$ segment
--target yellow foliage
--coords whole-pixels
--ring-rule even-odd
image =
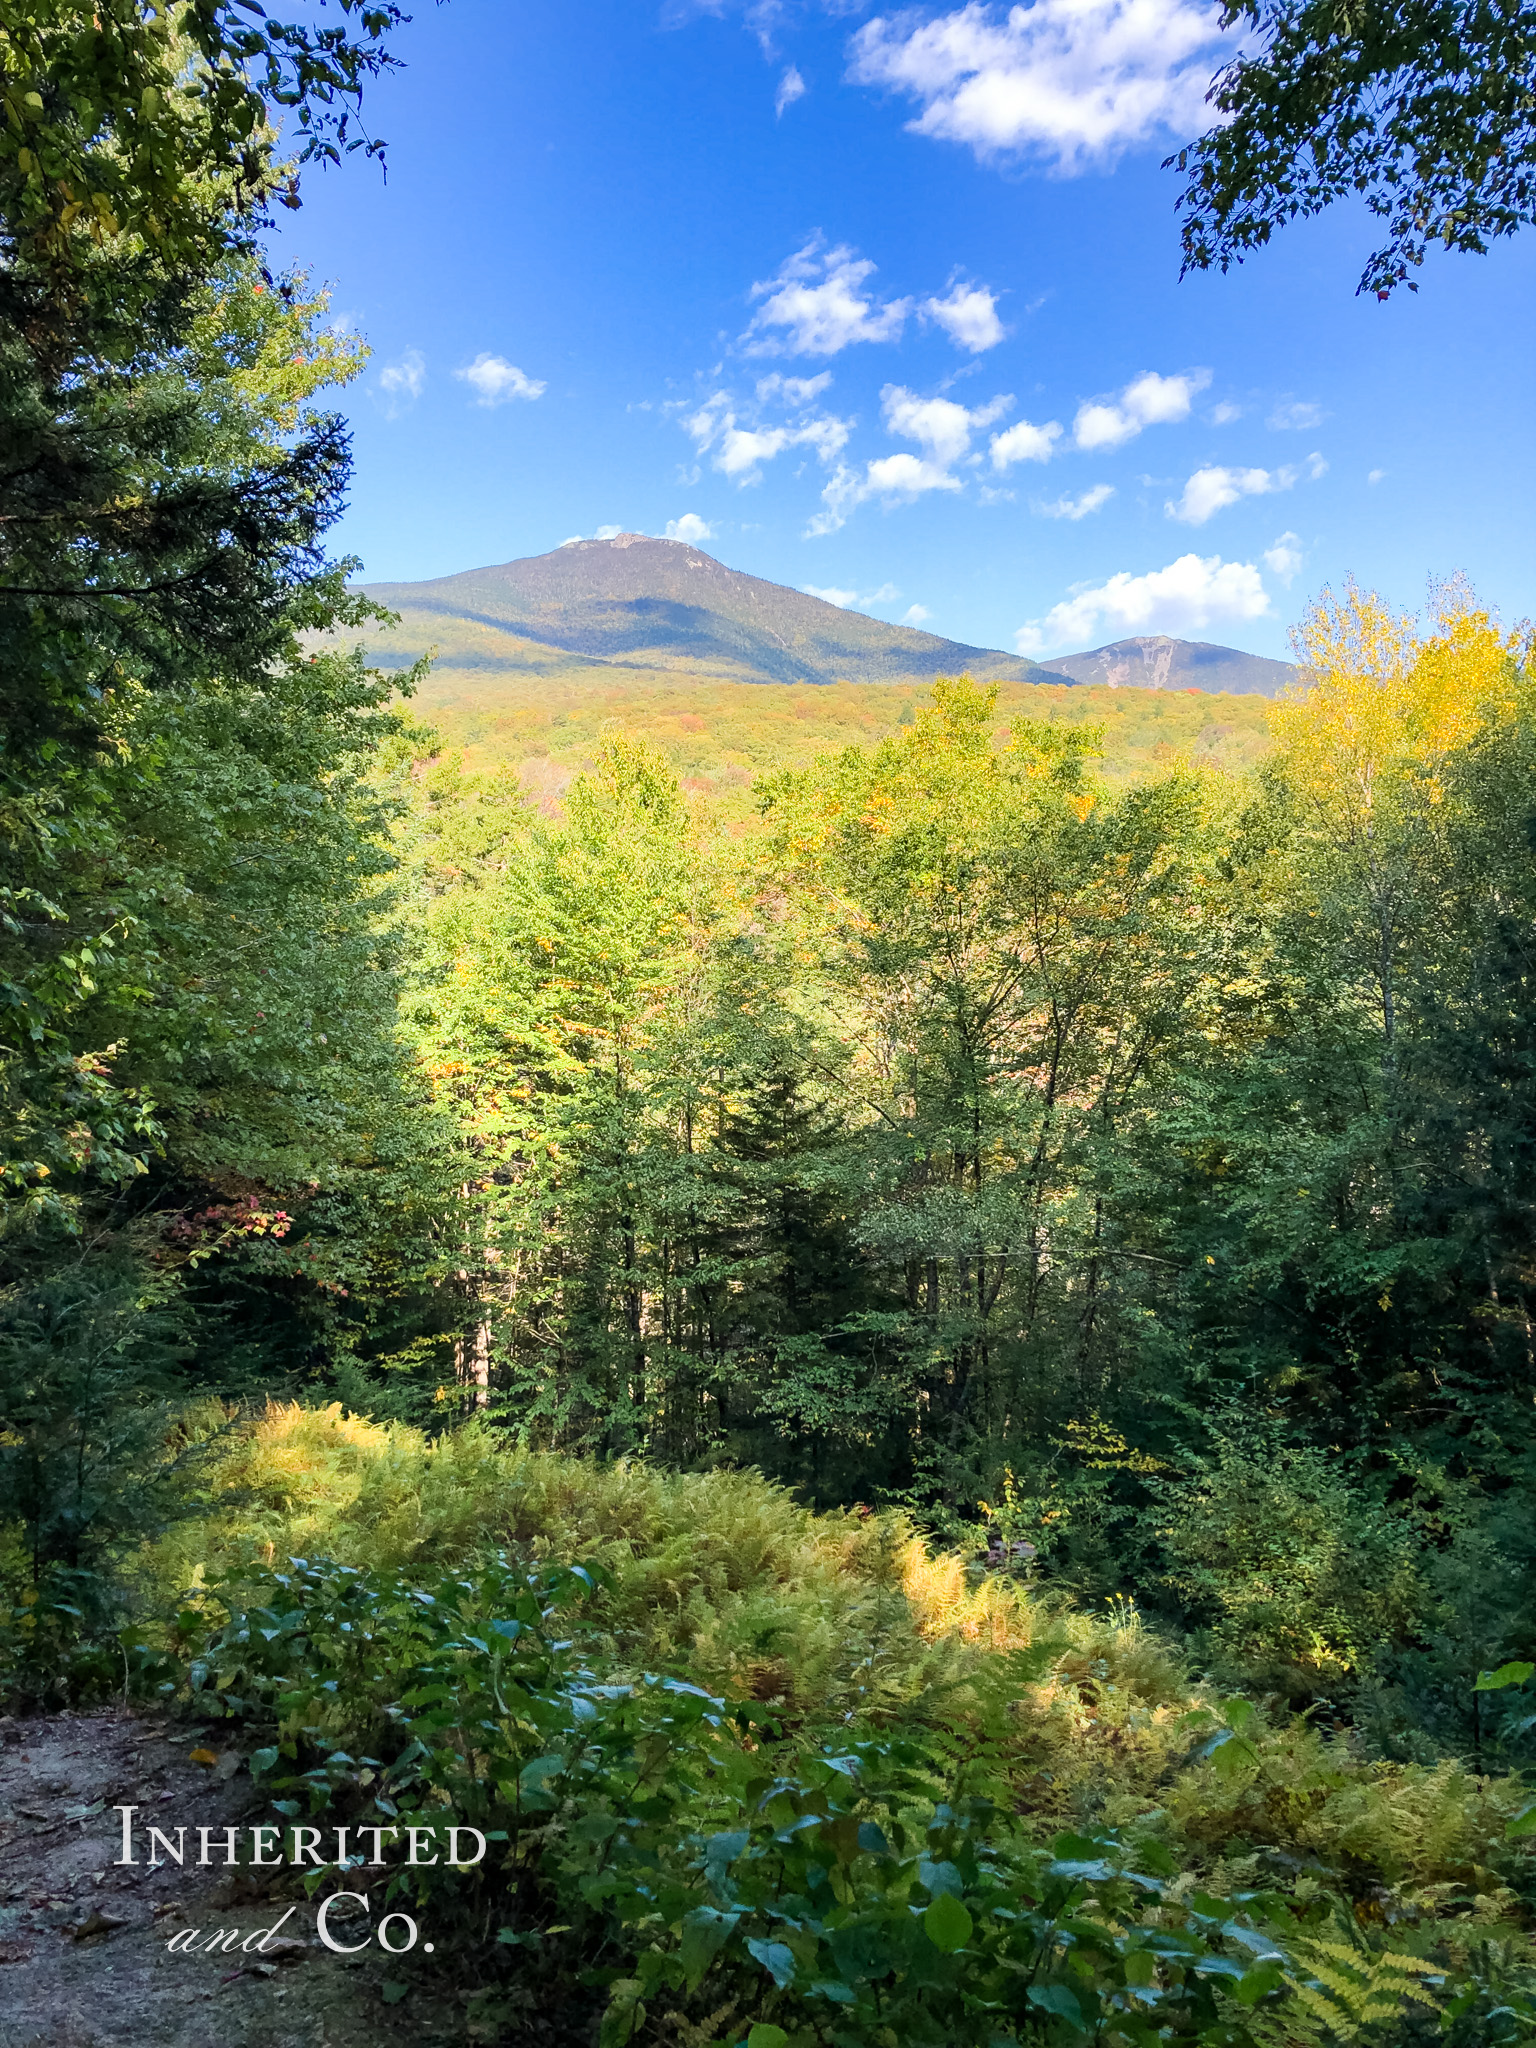
[[[1270,708],[1270,726],[1280,746],[1277,766],[1306,795],[1334,835],[1350,843],[1375,836],[1386,810],[1405,800],[1441,801],[1440,772],[1448,755],[1467,745],[1490,722],[1513,713],[1501,689],[1520,643],[1519,635],[1501,631],[1460,584],[1446,584],[1439,593],[1433,632],[1423,638],[1411,616],[1396,613],[1377,595],[1349,582],[1341,596],[1326,590],[1291,636],[1304,677],[1293,693]]]
[[[931,1641],[952,1637],[996,1651],[1027,1647],[1034,1641],[1035,1617],[1015,1587],[1000,1577],[989,1575],[976,1584],[969,1583],[964,1561],[954,1553],[934,1553],[920,1536],[912,1536],[900,1552],[902,1586],[919,1632]]]
[[[500,629],[457,622],[437,664],[419,686],[418,703],[450,749],[463,749],[464,791],[499,772],[549,816],[561,809],[571,777],[592,761],[604,730],[615,720],[655,741],[682,780],[689,801],[739,834],[757,829],[752,787],[755,776],[808,765],[822,754],[874,745],[932,713],[925,690],[896,684],[793,685],[738,682],[703,673],[627,670],[611,661],[599,669],[501,673],[487,663]],[[1160,769],[1176,755],[1232,773],[1250,767],[1267,750],[1266,700],[1258,696],[1004,682],[991,713],[1000,745],[1015,726],[1049,725],[1064,737],[1100,728],[1103,756],[1098,772],[1115,787]],[[427,648],[409,620],[388,637],[391,663]]]

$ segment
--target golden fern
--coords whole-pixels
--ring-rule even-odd
[[[1368,2039],[1375,2030],[1397,2019],[1406,2000],[1422,2004],[1437,2012],[1439,2008],[1422,1983],[1423,1977],[1437,1975],[1435,1967],[1416,1958],[1385,1951],[1370,1955],[1342,1942],[1314,1940],[1296,1946],[1295,1955],[1308,1974],[1293,1976],[1290,1982],[1297,2002],[1309,2016],[1322,2022],[1337,2041],[1350,2043]]]

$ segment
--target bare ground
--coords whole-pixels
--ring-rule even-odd
[[[315,1907],[282,1871],[273,1886],[222,1868],[119,1868],[122,1804],[138,1806],[139,1858],[147,1826],[245,1826],[268,1817],[237,1751],[227,1748],[228,1732],[111,1710],[0,1721],[0,2048],[274,2048],[391,2048],[492,2038],[467,2010],[450,1954],[393,1964],[372,1945],[353,1958],[332,1953],[315,1939]],[[273,1925],[290,1904],[297,1908],[264,1954],[168,1952],[167,1941],[178,1929],[239,1929],[242,1937]],[[191,1760],[195,1748],[217,1753],[212,1765]]]

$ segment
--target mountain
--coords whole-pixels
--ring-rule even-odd
[[[1292,664],[1209,643],[1186,641],[1165,636],[1136,636],[1085,652],[1053,658],[1048,667],[1078,683],[1163,690],[1195,689],[1203,691],[1276,696],[1295,680],[1298,672]]]
[[[549,676],[609,668],[702,674],[719,681],[794,684],[930,682],[935,676],[968,673],[978,681],[1069,681],[1068,677],[1012,654],[968,645],[849,611],[816,597],[736,571],[686,543],[621,533],[613,538],[572,542],[548,554],[420,582],[367,585],[366,592],[400,615],[401,625],[371,649],[380,666],[403,666],[433,645],[441,668]]]

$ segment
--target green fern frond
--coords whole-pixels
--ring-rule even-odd
[[[1315,1940],[1297,1947],[1298,1959],[1311,1975],[1291,1982],[1297,2003],[1310,2017],[1322,2021],[1340,2042],[1351,2043],[1367,2039],[1375,2030],[1398,2020],[1405,2002],[1415,2002],[1438,2012],[1439,2006],[1421,1980],[1436,1973],[1434,1966],[1416,1958],[1385,1951],[1370,1956],[1341,1942]]]

